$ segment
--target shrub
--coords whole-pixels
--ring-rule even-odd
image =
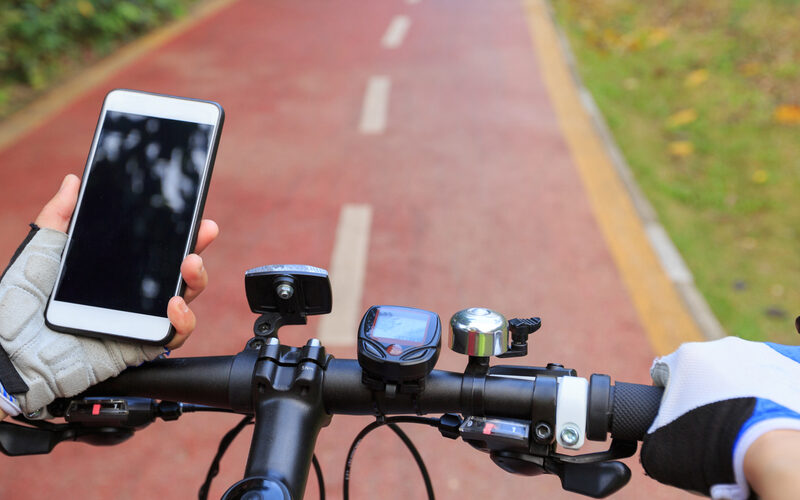
[[[119,44],[182,14],[194,0],[7,0],[0,12],[0,108],[8,101],[10,88],[25,86],[35,90],[41,89],[62,72],[64,68],[78,61],[107,53]]]

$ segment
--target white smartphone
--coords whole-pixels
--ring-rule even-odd
[[[212,102],[119,89],[111,91],[105,98],[84,172],[77,205],[71,221],[58,277],[45,312],[46,323],[53,330],[69,333],[159,345],[167,344],[175,333],[167,317],[167,304],[172,296],[182,294],[185,285],[180,275],[180,266],[185,256],[193,252],[224,118],[222,107]]]

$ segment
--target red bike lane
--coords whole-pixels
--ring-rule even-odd
[[[237,0],[131,64],[1,151],[3,182],[0,186],[0,256],[10,256],[37,212],[68,172],[81,173],[103,95],[111,88],[123,87],[216,100],[226,109],[226,121],[205,214],[220,224],[221,236],[204,257],[212,279],[208,290],[193,305],[200,323],[190,343],[172,356],[236,354],[250,337],[253,319],[244,297],[243,271],[269,263],[304,263],[329,268],[341,209],[346,203],[369,207],[371,219],[361,310],[380,302],[437,310],[445,323],[455,311],[472,306],[492,307],[509,317],[542,316],[544,327],[532,337],[531,355],[519,361],[529,364],[563,363],[583,376],[605,372],[617,380],[646,383],[653,352],[605,242],[560,129],[533,50],[523,7],[517,2],[435,0],[376,2],[306,2]],[[2,459],[0,496],[63,496],[67,498],[193,498],[222,436],[237,420],[229,415],[189,414],[177,422],[156,423],[121,446],[106,448],[64,443],[48,456]],[[466,444],[442,438],[436,431],[405,426],[427,462],[438,498],[578,498],[563,491],[553,475],[532,478],[508,475]],[[423,498],[425,490],[411,456],[391,433],[380,429],[361,443],[351,477],[352,498]],[[340,498],[344,458],[353,437],[371,418],[338,416],[320,435],[317,453],[325,473],[329,498]],[[229,450],[210,497],[217,497],[242,475],[250,432],[246,432]],[[636,458],[628,460],[635,478],[615,498],[681,498],[682,493],[644,478]],[[389,83],[376,129],[364,130],[365,92],[375,76]],[[314,317],[308,327],[287,327],[280,338],[296,345],[316,335],[320,321]],[[467,359],[444,351],[438,368],[462,371]],[[342,345],[329,349],[336,357],[355,358],[354,346]],[[405,30],[390,36],[386,32],[397,16],[405,17]],[[312,471],[306,498],[318,497]]]

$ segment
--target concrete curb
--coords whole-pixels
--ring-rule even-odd
[[[692,273],[687,266],[680,253],[659,221],[654,209],[639,187],[624,157],[616,144],[603,116],[590,93],[581,80],[570,44],[564,32],[556,22],[551,3],[547,1],[546,6],[557,34],[563,55],[575,84],[580,94],[581,103],[591,118],[592,123],[607,150],[612,163],[627,191],[644,228],[651,246],[656,254],[663,269],[677,291],[699,329],[708,340],[720,339],[728,335],[695,285]]]

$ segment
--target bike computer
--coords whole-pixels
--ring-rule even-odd
[[[376,389],[383,389],[385,385],[405,386],[413,392],[415,383],[420,381],[431,372],[438,358],[441,346],[441,323],[438,314],[426,310],[397,306],[380,305],[371,307],[362,318],[358,334],[358,360],[364,375],[364,383]]]

